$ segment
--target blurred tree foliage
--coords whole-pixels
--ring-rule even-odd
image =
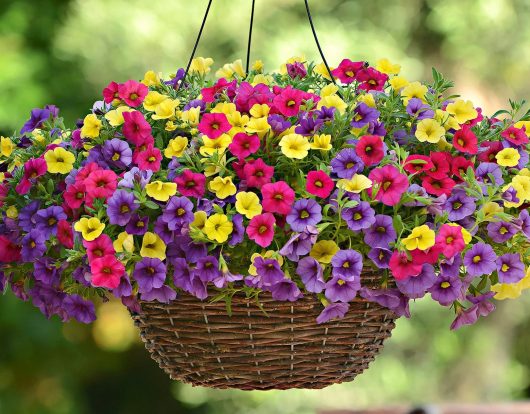
[[[334,386],[320,391],[257,392],[215,391],[175,384],[147,357],[126,314],[107,304],[100,309],[100,320],[110,321],[111,330],[45,320],[30,304],[19,303],[10,293],[0,299],[0,413],[20,414],[184,412],[194,414],[224,414],[314,413],[316,408],[347,408],[402,402],[433,402],[449,400],[486,401],[530,397],[530,376],[528,299],[502,304],[493,316],[477,325],[452,334],[448,329],[451,319],[449,312],[423,300],[413,305],[413,320],[400,320],[382,355],[353,383]],[[32,108],[55,102],[71,124],[85,113],[110,80],[140,79],[148,68],[170,74],[187,62],[207,0],[111,0],[0,0],[0,134],[9,134],[20,127]],[[344,57],[374,61],[384,56],[402,64],[404,75],[411,79],[427,79],[432,65],[456,80],[456,90],[491,112],[510,98],[521,98],[530,94],[530,83],[526,82],[530,61],[527,45],[530,37],[530,3],[525,0],[337,0],[311,1],[312,13],[327,58],[334,66]],[[301,0],[257,0],[252,59],[262,59],[270,71],[290,56],[303,54],[309,59],[319,60]],[[218,65],[244,56],[251,0],[215,0],[198,54],[213,57]]]

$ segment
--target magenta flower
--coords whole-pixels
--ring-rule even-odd
[[[202,117],[200,122],[198,125],[198,130],[204,135],[211,139],[219,138],[223,134],[229,131],[232,127],[224,113],[205,113]]]
[[[243,159],[256,152],[260,147],[260,138],[256,135],[248,135],[242,132],[236,134],[233,138],[232,142],[228,147],[230,151],[240,159]]]
[[[373,182],[379,184],[379,187],[375,199],[386,205],[391,206],[398,204],[401,198],[402,194],[406,192],[409,186],[409,184],[407,176],[399,172],[397,168],[391,165],[387,165],[383,167],[374,169],[370,172],[369,177]],[[367,191],[372,195],[372,188]]]
[[[291,117],[297,115],[304,96],[303,91],[292,88],[290,85],[285,88],[275,97],[273,101],[274,107],[278,112],[287,117]]]
[[[288,214],[291,210],[295,197],[295,193],[291,187],[284,181],[278,181],[278,182],[266,184],[261,188],[263,199],[262,203],[263,207],[263,210],[267,212],[276,213],[284,215]]]
[[[129,80],[124,83],[119,85],[118,86],[118,92],[119,98],[123,100],[128,106],[133,107],[138,107],[144,100],[148,92],[148,87],[143,84],[133,80]]]
[[[343,59],[340,63],[338,67],[332,71],[332,76],[339,78],[341,82],[347,84],[351,83],[355,81],[357,77],[359,72],[365,67],[365,62],[361,61],[357,62],[353,62],[348,59]]]
[[[134,111],[130,112],[124,112],[123,115],[124,120],[123,129],[123,134],[129,141],[135,145],[140,145],[146,141],[151,135],[152,128],[150,124],[146,120],[143,115],[140,111]]]
[[[271,244],[274,237],[274,226],[276,221],[274,217],[271,213],[264,213],[255,216],[251,219],[247,227],[246,232],[250,239],[254,241],[263,248],[267,247]]]
[[[191,197],[200,198],[204,195],[205,191],[205,185],[206,177],[202,174],[193,172],[188,169],[182,172],[174,181],[177,185],[177,189],[180,194],[184,196]]]

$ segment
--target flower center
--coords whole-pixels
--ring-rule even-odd
[[[156,161],[156,157],[152,156],[148,158],[148,161],[151,162],[151,163]]]
[[[55,225],[57,222],[57,220],[53,217],[52,217],[48,219],[48,225],[51,226]]]
[[[339,286],[341,286],[345,284],[345,281],[341,279],[339,280],[337,281],[339,282],[337,282]]]
[[[275,194],[273,198],[277,200],[283,200],[283,195],[281,194]]]
[[[368,154],[370,154],[372,151],[373,150],[371,146],[367,146],[365,149],[365,153]]]
[[[355,163],[353,162],[349,162],[346,164],[346,168],[349,169],[354,167],[355,165]]]
[[[295,105],[297,103],[293,100],[289,100],[287,103],[287,106],[291,107]]]
[[[155,273],[155,269],[153,267],[150,267],[146,268],[146,270],[149,274],[153,275]]]
[[[451,236],[448,236],[446,239],[446,243],[448,244],[452,244],[452,243],[454,240],[455,239]]]
[[[388,190],[389,186],[390,187],[392,183],[391,181],[385,181],[382,186],[382,187],[385,191]]]
[[[137,97],[139,97],[137,93],[131,93],[129,97],[131,100],[135,100],[139,98]]]
[[[354,220],[359,220],[363,217],[361,213],[357,212],[353,215]]]
[[[185,209],[181,208],[178,208],[177,211],[177,215],[179,216],[183,216],[185,213]]]
[[[441,288],[446,289],[450,287],[452,285],[449,282],[445,281],[446,282],[442,282],[440,286]]]
[[[499,233],[502,235],[503,235],[507,233],[508,233],[508,229],[506,227],[502,227],[499,229]]]
[[[314,185],[319,188],[323,188],[323,185],[322,181],[318,180],[314,182]]]
[[[309,217],[310,215],[308,211],[306,210],[302,210],[300,213],[300,217],[301,219],[305,219]]]
[[[382,226],[378,226],[380,227],[376,227],[378,228],[376,229],[378,233],[386,233],[386,228]]]
[[[120,210],[122,214],[123,213],[128,213],[130,211],[130,207],[129,209],[128,205],[124,205],[126,204],[122,205]]]
[[[35,240],[34,242],[33,239],[30,243],[30,247],[33,248],[37,247],[36,246]]]
[[[350,268],[350,264],[349,261],[345,261],[342,266],[342,267],[348,269],[346,268]]]
[[[267,230],[267,226],[263,225],[261,225],[258,230],[259,234],[264,234]]]
[[[115,161],[119,160],[120,158],[120,154],[118,153],[114,153],[113,157],[112,155],[112,160]]]
[[[457,201],[458,202],[454,202],[453,204],[453,208],[454,210],[458,210],[462,205],[462,203]]]
[[[219,124],[217,123],[212,123],[211,126],[212,129],[217,130],[219,129]]]
[[[505,264],[502,265],[501,270],[504,272],[508,272],[506,271],[510,270],[510,266],[509,265],[505,263]]]
[[[481,256],[479,255],[475,255],[472,260],[475,264],[480,262],[481,260]]]
[[[354,72],[350,70],[348,71],[346,71],[345,74],[349,77],[354,77]]]

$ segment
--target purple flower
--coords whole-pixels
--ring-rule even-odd
[[[37,222],[37,217],[36,213],[40,208],[40,201],[36,200],[31,202],[20,210],[18,218],[18,224],[20,228],[27,232],[28,232],[32,229],[36,228]]]
[[[239,274],[232,274],[231,272],[227,271],[223,271],[221,275],[213,281],[213,283],[216,287],[220,289],[226,287],[229,283],[237,281],[243,280],[243,275]]]
[[[314,116],[315,114],[316,118],[321,120],[324,122],[328,122],[333,120],[334,119],[335,109],[334,107],[327,107],[323,106],[318,110],[314,111]]]
[[[67,217],[63,210],[63,208],[58,206],[52,206],[38,211],[37,210],[35,221],[36,219],[36,229],[43,233],[44,237],[48,238],[52,235],[57,235],[57,225],[60,220],[65,220]]]
[[[378,214],[380,215],[375,215],[375,220],[370,227],[363,229],[365,243],[372,248],[376,247],[387,248],[390,244],[396,240],[397,235],[393,226],[393,220],[391,216]]]
[[[368,134],[375,135],[383,137],[387,134],[387,131],[383,123],[378,121],[373,121],[369,123],[367,131]],[[385,154],[387,150],[385,144],[385,150]]]
[[[179,197],[175,196],[170,198],[166,206],[162,215],[163,220],[167,223],[170,230],[178,230],[192,222],[194,220],[193,207],[193,203],[186,197]]]
[[[511,223],[503,221],[498,222],[491,222],[487,225],[487,229],[488,235],[494,242],[499,243],[504,243],[513,237],[517,232],[517,228]]]
[[[135,197],[133,193],[123,190],[118,190],[107,200],[107,214],[109,218],[109,223],[114,225],[125,226],[129,223],[134,213],[138,208],[138,204],[135,203]]]
[[[439,265],[440,269],[440,273],[444,275],[455,276],[460,276],[460,268],[462,265],[462,258],[460,254],[457,254],[451,258],[445,258],[441,261]]]
[[[259,278],[259,282],[260,286],[270,287],[282,281],[286,277],[280,267],[280,265],[277,260],[271,259],[266,259],[259,256],[254,259],[253,263],[256,269],[257,274]]]
[[[79,265],[76,268],[72,273],[72,278],[77,282],[83,285],[83,286],[90,287],[91,285],[90,281],[91,279],[90,267],[88,265],[84,260],[83,263]]]
[[[317,133],[322,126],[323,122],[321,119],[314,119],[311,117],[305,116],[300,118],[299,125],[295,129],[295,133],[306,136],[311,136]]]
[[[525,209],[520,212],[517,222],[523,234],[529,239],[530,239],[530,214],[527,209]]]
[[[55,314],[59,315],[62,321],[66,321],[68,318],[67,314],[63,307],[63,301],[66,294],[57,290],[53,287],[41,284],[36,282],[29,292],[29,295],[32,299],[32,304],[41,310],[41,311],[48,319]]]
[[[373,248],[368,252],[367,257],[371,259],[376,266],[380,268],[389,268],[389,262],[392,255],[392,251],[386,248],[381,248],[377,247]]]
[[[298,78],[303,78],[307,75],[307,71],[303,63],[299,62],[295,62],[291,64],[287,62],[286,66],[287,72],[289,76],[293,79]]]
[[[475,171],[475,176],[478,181],[485,184],[493,184],[499,186],[503,184],[504,180],[502,176],[502,171],[500,167],[495,163],[486,163],[482,162],[484,163],[480,163]]]
[[[488,315],[495,310],[495,305],[489,301],[495,296],[495,292],[488,292],[478,296],[474,296],[470,295],[466,296],[467,300],[474,304],[476,307],[478,316],[482,316],[484,317]]]
[[[460,328],[465,325],[471,325],[475,323],[478,319],[479,315],[478,314],[478,310],[476,306],[472,306],[471,308],[463,310],[459,310],[456,317],[452,323],[450,329],[455,330]]]
[[[464,191],[454,191],[450,197],[448,198],[443,206],[443,209],[448,212],[448,216],[449,220],[454,221],[460,220],[473,214],[476,209],[476,205],[472,197],[467,196]]]
[[[363,169],[364,165],[361,159],[357,155],[353,148],[347,148],[340,150],[336,155],[331,161],[331,168],[332,172],[336,174],[340,178],[351,179],[355,174]]]
[[[438,215],[442,215],[444,212],[443,206],[445,205],[447,198],[448,198],[446,194],[442,194],[441,196],[435,198],[431,198],[430,200],[430,204],[426,207],[427,211],[429,214],[434,216]]]
[[[295,202],[290,213],[287,215],[286,220],[288,224],[290,224],[292,230],[298,232],[302,232],[309,226],[315,226],[322,220],[321,207],[314,199],[302,199]]]
[[[429,290],[432,298],[444,306],[449,306],[456,300],[462,296],[462,282],[458,275],[442,275],[437,277],[434,283]]]
[[[370,203],[362,201],[355,207],[345,208],[342,212],[342,217],[345,221],[349,229],[353,231],[359,231],[370,227],[376,222],[375,215],[375,211],[370,207]]]
[[[67,295],[64,299],[62,304],[69,318],[74,318],[79,322],[87,324],[92,323],[96,319],[95,310],[94,304],[90,301],[84,299],[80,296],[76,294],[72,295]]]
[[[0,294],[2,294],[4,293],[7,282],[7,277],[4,271],[0,268]]]
[[[20,132],[21,136],[22,135],[28,132],[32,132],[35,129],[41,127],[44,122],[50,118],[51,112],[49,109],[44,109],[36,108],[31,111],[30,118],[23,126]]]
[[[497,264],[498,278],[500,283],[516,283],[520,281],[525,275],[525,267],[520,258],[520,253],[507,253],[497,258],[496,262]]]
[[[473,245],[471,249],[466,252],[464,258],[464,264],[469,275],[474,277],[481,276],[485,274],[488,275],[494,272],[497,268],[496,261],[497,257],[491,246],[484,243],[478,243]]]
[[[287,120],[286,120],[280,115],[278,114],[268,115],[267,121],[275,135],[279,135],[280,134],[290,127],[291,127],[291,123]]]
[[[152,170],[141,170],[137,167],[133,167],[123,175],[123,179],[118,183],[118,187],[132,189],[134,189],[136,183],[143,189],[149,182],[153,174]]]
[[[397,281],[396,284],[398,288],[403,294],[412,299],[416,299],[421,298],[425,295],[426,291],[432,287],[435,282],[436,278],[433,266],[429,264],[423,264],[422,270],[418,276],[410,277],[404,280]]]
[[[221,272],[219,268],[219,263],[217,259],[213,256],[206,256],[198,259],[196,265],[195,274],[204,282],[209,282],[214,280],[220,276]]]
[[[510,185],[507,190],[502,193],[502,199],[507,202],[515,203],[515,204],[519,203],[520,199],[517,196],[517,191],[514,187]]]
[[[176,287],[184,290],[191,293],[191,282],[194,276],[194,268],[189,265],[185,258],[175,258],[172,263],[174,269],[173,278],[173,282]]]
[[[133,274],[134,279],[137,281],[140,293],[146,293],[155,288],[160,288],[164,284],[166,277],[166,266],[162,261],[156,258],[144,258],[136,264]]]
[[[409,304],[409,298],[404,295],[397,289],[371,289],[363,287],[359,292],[361,297],[371,302],[374,302],[393,311],[398,316],[404,316],[408,318],[410,317]]]
[[[232,218],[233,227],[233,231],[230,239],[228,243],[231,247],[239,244],[244,240],[245,232],[245,228],[243,224],[243,216],[240,214],[235,214]]]
[[[290,279],[284,278],[283,280],[269,287],[271,293],[274,300],[283,301],[288,301],[293,302],[303,297],[303,295],[298,287],[295,282]]]
[[[127,297],[132,295],[132,285],[131,285],[129,277],[125,274],[121,277],[118,287],[112,290],[113,295],[118,298]]]
[[[121,140],[117,138],[114,138],[105,142],[102,149],[102,153],[108,163],[114,167],[123,169],[131,164],[132,160],[132,151],[129,145],[126,141]]]
[[[206,108],[206,104],[203,100],[199,99],[193,99],[195,100],[191,100],[185,105],[184,110],[185,111],[186,111],[192,108],[198,107],[200,108],[200,112],[203,113],[204,112]]]
[[[332,273],[333,277],[342,277],[340,278],[351,280],[360,278],[360,276],[363,266],[363,262],[362,255],[358,252],[354,250],[350,249],[348,250],[339,250],[333,257],[331,261],[332,269]]]
[[[152,301],[156,300],[162,303],[168,303],[176,298],[177,295],[175,291],[168,286],[164,285],[159,288],[154,288],[149,291],[142,294],[142,300],[148,301]]]
[[[316,241],[318,236],[318,229],[312,226],[308,226],[304,232],[300,233],[293,233],[290,238],[284,246],[280,249],[279,253],[283,256],[287,257],[290,261],[298,261],[300,256],[304,256],[308,254]]]
[[[169,229],[168,224],[164,221],[162,216],[159,216],[154,225],[154,232],[163,240],[166,245],[172,242],[173,241],[174,235],[173,230]]]
[[[425,189],[421,186],[417,184],[411,184],[408,189],[406,194],[411,196],[409,197],[414,199],[410,200],[412,201],[408,201],[402,204],[405,206],[410,207],[418,207],[423,206],[426,204],[425,203],[421,201],[416,199],[415,197],[421,197],[427,199],[429,198],[429,196]]]
[[[304,285],[306,290],[313,293],[320,293],[324,290],[325,284],[323,276],[323,269],[319,262],[312,257],[308,256],[301,259],[298,263],[297,267],[296,272],[300,277]]]
[[[406,110],[408,114],[412,116],[417,118],[417,120],[422,120],[428,118],[434,118],[434,111],[430,109],[430,107],[426,104],[424,104],[422,100],[418,98],[413,98],[408,101]]]
[[[316,320],[318,324],[322,324],[334,319],[342,319],[349,310],[349,303],[332,303],[327,305],[317,318]]]
[[[46,244],[46,238],[43,233],[36,229],[32,229],[22,240],[21,257],[24,262],[32,262],[36,259],[44,255],[47,249]]]
[[[177,158],[175,157],[174,156],[168,164],[168,169],[167,180],[169,181],[173,181],[178,175],[178,171],[181,166],[181,165]]]
[[[379,116],[380,116],[380,112],[377,110],[368,106],[368,105],[361,101],[356,107],[353,112],[353,118],[350,124],[353,128],[361,128],[366,125],[373,121],[376,121]]]
[[[148,228],[149,218],[148,216],[142,217],[136,214],[131,216],[131,220],[127,223],[125,230],[128,234],[141,236],[147,232]]]
[[[332,302],[349,302],[355,298],[358,291],[361,288],[360,279],[359,277],[355,278],[352,280],[343,278],[339,276],[335,276],[327,282],[325,286],[325,294],[326,298]]]
[[[36,260],[34,264],[34,278],[39,281],[46,285],[50,285],[54,286],[59,284],[60,278],[59,270],[56,266],[54,261],[48,257],[43,257]]]

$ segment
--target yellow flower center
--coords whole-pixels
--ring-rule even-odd
[[[309,217],[310,215],[308,211],[306,210],[302,210],[300,214],[300,218],[304,219]]]
[[[481,256],[479,255],[475,255],[472,260],[475,264],[480,262],[481,260]]]
[[[503,272],[507,272],[510,268],[510,266],[509,265],[505,263],[505,264],[502,265],[501,269]]]
[[[446,282],[442,282],[440,286],[444,289],[448,288],[452,285],[449,282],[445,281]]]

